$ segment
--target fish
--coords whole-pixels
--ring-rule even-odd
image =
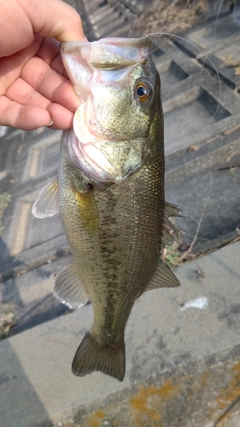
[[[70,308],[78,309],[91,302],[94,314],[93,326],[85,335],[73,359],[72,370],[75,375],[82,376],[98,371],[122,381],[125,375],[125,348],[124,331],[135,301],[146,291],[164,287],[177,287],[181,283],[162,259],[162,251],[165,246],[172,243],[178,230],[170,221],[170,216],[180,216],[179,208],[165,201],[164,180],[164,129],[160,77],[151,56],[152,42],[148,37],[135,38],[107,38],[92,42],[66,42],[61,45],[61,54],[65,69],[81,102],[74,115],[73,128],[63,132],[61,146],[58,178],[43,189],[33,207],[32,212],[38,218],[50,217],[59,212],[65,234],[74,259],[56,277],[53,291],[56,297]]]

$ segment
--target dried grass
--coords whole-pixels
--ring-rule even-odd
[[[156,32],[161,32],[178,33],[187,30],[200,21],[206,13],[208,9],[208,0],[196,0],[192,2],[184,0],[175,0],[171,2],[164,0],[154,0],[152,7],[149,8],[134,21],[130,36],[138,36],[149,33]]]
[[[224,62],[223,66],[226,66],[231,67],[235,69],[234,71],[235,75],[240,75],[240,59],[235,60],[231,57],[224,57]]]
[[[10,330],[15,324],[15,317],[13,312],[7,310],[3,312],[0,318],[0,339],[6,338],[9,334]]]

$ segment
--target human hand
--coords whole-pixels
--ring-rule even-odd
[[[59,53],[59,42],[66,41],[83,40],[84,36],[80,17],[72,7],[60,0],[0,0],[0,26],[1,30],[0,49],[0,125],[15,127],[26,130],[30,130],[49,125],[53,121],[50,127],[56,129],[66,129],[72,126],[73,114],[79,105],[80,101],[74,92],[71,84],[66,75]]]

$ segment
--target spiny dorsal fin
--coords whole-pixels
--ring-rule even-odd
[[[120,381],[124,380],[125,370],[125,347],[124,340],[119,348],[113,348],[109,346],[100,346],[95,338],[89,330],[85,335],[77,351],[73,360],[72,366],[72,370],[75,375],[80,376],[84,376],[93,372],[94,371],[100,371],[105,374],[116,378]]]
[[[72,309],[79,309],[84,306],[89,302],[89,297],[87,292],[83,285],[82,285],[77,266],[74,260],[70,264],[65,267],[56,277],[53,292],[56,297],[63,303]]]
[[[43,188],[39,194],[39,195],[32,208],[32,213],[35,217],[39,219],[43,219],[49,217],[51,217],[58,213],[59,209],[58,202],[58,181],[56,178],[54,181],[48,184]]]
[[[180,282],[178,279],[168,266],[161,260],[160,261],[159,266],[152,279],[148,286],[147,285],[146,291],[164,287],[176,287],[180,286]]]
[[[170,217],[182,217],[181,212],[182,212],[181,210],[178,206],[165,201],[164,204],[164,209],[165,217],[169,218]]]
[[[165,202],[164,207],[163,225],[162,230],[161,249],[165,248],[167,246],[172,244],[176,239],[178,232],[179,234],[179,230],[169,219],[169,217],[182,217],[181,212],[180,214],[181,211],[176,205]]]

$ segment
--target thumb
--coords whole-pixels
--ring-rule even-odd
[[[22,6],[29,18],[34,32],[36,32],[45,37],[55,38],[61,42],[65,42],[77,40],[81,41],[84,39],[84,35],[81,18],[74,8],[60,0],[21,0]]]

